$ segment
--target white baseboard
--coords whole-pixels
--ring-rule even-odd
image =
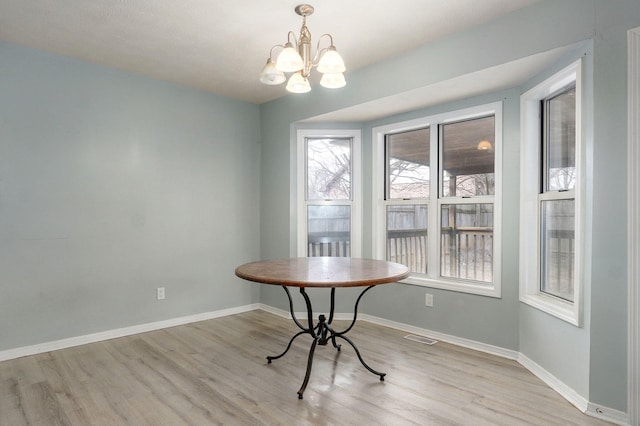
[[[517,360],[519,355],[517,351],[507,349],[479,342],[442,333],[401,323],[388,320],[383,318],[363,314],[358,317],[365,321],[418,335],[464,347],[486,353],[499,356],[508,359]]]
[[[0,351],[0,361],[8,360],[47,352],[72,347],[146,332],[161,329],[217,318],[253,310],[260,309],[260,304],[253,304],[243,306],[181,317],[111,330],[80,336],[69,338],[23,347],[2,351]]]
[[[291,319],[292,317],[290,312],[264,304],[259,304],[259,309],[263,310],[283,318]],[[353,317],[353,313],[334,313],[334,320],[351,320]],[[307,312],[295,312],[296,318],[299,320],[307,320]],[[363,316],[359,314],[359,318],[363,318]]]
[[[460,346],[514,360],[518,360],[518,352],[494,346],[433,331],[405,324],[366,314],[359,314],[358,319],[372,323],[415,334],[450,343]],[[285,318],[291,319],[291,312],[261,304],[260,309]],[[333,317],[337,320],[350,320],[354,317],[352,313],[336,313]],[[295,312],[297,319],[302,320],[306,319],[306,312]]]
[[[533,361],[520,353],[517,361],[533,374],[558,393],[569,402],[585,414],[619,425],[630,425],[630,418],[628,414],[606,407],[596,405],[590,402],[571,388]]]
[[[631,425],[630,417],[628,413],[626,413],[608,408],[589,403],[589,407],[585,413],[590,416],[604,420],[618,425],[627,426]]]
[[[366,314],[361,314],[357,317],[361,320],[442,341],[486,353],[517,361],[581,411],[589,415],[620,425],[630,425],[630,419],[628,414],[605,407],[594,405],[540,366],[519,352],[409,325]],[[291,318],[290,312],[260,303],[220,310],[116,329],[13,349],[0,351],[0,361],[4,361],[22,357],[131,335],[227,316],[259,309],[284,318]],[[352,320],[353,314],[349,313],[339,313],[334,315],[335,320]],[[296,317],[300,320],[306,320],[306,312],[295,312]]]
[[[260,303],[259,305],[258,303],[258,309],[265,311],[278,316],[283,317],[281,318],[291,319],[291,315],[289,311],[282,310],[278,308],[272,307],[272,306]],[[295,316],[298,316],[297,312]]]
[[[569,402],[581,411],[586,413],[588,407],[589,401],[583,397],[543,368],[523,354],[519,354],[518,361],[523,366],[566,399]]]

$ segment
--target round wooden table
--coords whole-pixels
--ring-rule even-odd
[[[289,350],[294,340],[302,334],[309,334],[313,338],[308,357],[306,373],[301,387],[297,394],[301,400],[310,376],[315,349],[317,345],[325,346],[329,341],[340,352],[340,347],[335,340],[340,337],[351,345],[363,366],[383,381],[386,374],[372,369],[363,359],[357,347],[352,340],[345,336],[352,328],[356,321],[359,302],[365,293],[375,286],[381,284],[396,282],[408,277],[410,272],[405,265],[380,260],[338,257],[308,257],[304,258],[276,259],[247,263],[236,268],[235,273],[238,277],[251,281],[265,284],[280,285],[287,295],[292,319],[301,330],[291,338],[285,350],[281,354],[267,357],[268,363],[285,355]],[[366,287],[356,299],[352,321],[348,327],[340,332],[332,328],[335,304],[335,290],[339,287]],[[331,288],[329,319],[323,314],[319,315],[318,321],[314,324],[311,302],[305,290],[306,287],[323,288]],[[306,328],[296,317],[293,307],[293,302],[288,287],[298,287],[306,303],[308,324]]]

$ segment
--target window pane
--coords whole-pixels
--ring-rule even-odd
[[[541,222],[542,241],[541,250],[541,263],[542,275],[540,291],[574,302],[574,268],[575,246],[575,202],[572,198],[568,200],[549,200],[541,202],[542,217]]]
[[[351,199],[351,139],[307,139],[307,200],[324,200]]]
[[[430,128],[418,130],[386,136],[386,182],[387,186],[386,199],[421,198],[429,198],[429,176]]]
[[[493,282],[493,204],[484,203],[482,204],[446,204],[441,206],[441,220],[442,224],[441,233],[441,276],[487,282]]]
[[[307,207],[308,253],[309,257],[323,256],[342,257],[350,257],[350,240],[351,210],[351,206],[324,206],[312,205]]]
[[[575,157],[576,135],[576,109],[575,86],[569,90],[544,101],[543,110],[545,129],[544,133],[545,137],[543,150],[545,154],[545,163],[544,170],[546,187],[542,190],[547,191],[567,190],[575,188],[576,178],[576,164]]]
[[[386,246],[387,260],[403,264],[409,267],[411,272],[416,273],[427,274],[427,205],[422,205],[393,205],[387,206],[387,237]]]
[[[495,157],[494,153],[495,141],[495,116],[482,118],[441,125],[443,171],[442,169],[442,196],[460,196],[491,195],[495,194]]]

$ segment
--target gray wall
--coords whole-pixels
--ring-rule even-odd
[[[260,135],[258,106],[221,97],[47,53],[0,43],[0,350],[8,349],[127,326],[250,304],[259,301],[258,287],[233,277],[234,266],[259,256],[259,185]],[[166,301],[155,301],[155,288],[166,287]]]
[[[622,411],[626,411],[626,141],[626,30],[640,26],[640,5],[637,0],[555,0],[543,2],[481,26],[429,44],[389,60],[348,74],[348,85],[337,94],[318,88],[303,96],[289,96],[261,106],[263,148],[261,184],[262,199],[261,218],[264,224],[261,233],[261,255],[264,259],[292,255],[295,227],[290,201],[290,191],[293,178],[290,154],[298,121],[418,88],[521,58],[580,42],[593,44],[588,60],[593,64],[588,111],[591,139],[587,148],[589,191],[587,202],[593,207],[587,239],[592,256],[586,267],[584,327],[578,328],[518,302],[517,258],[519,158],[519,96],[533,81],[508,91],[460,101],[438,108],[451,109],[504,99],[504,208],[503,231],[503,299],[493,299],[433,289],[437,305],[432,311],[423,307],[424,289],[405,285],[382,287],[368,294],[362,306],[366,312],[401,322],[519,351],[591,402]],[[375,125],[427,114],[436,108],[363,124],[364,182],[368,181],[370,154],[370,129]],[[284,296],[278,289],[264,286],[261,290],[261,301],[286,310]],[[371,211],[370,188],[365,188],[364,212]],[[372,223],[365,215],[365,232]]]
[[[596,28],[594,64],[594,139],[593,162],[594,166],[593,183],[593,261],[591,265],[592,286],[591,303],[590,399],[612,408],[626,409],[626,404],[627,364],[627,240],[627,121],[627,30],[640,27],[640,1],[636,0],[600,1],[596,3]]]

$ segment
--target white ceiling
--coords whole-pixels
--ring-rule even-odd
[[[258,76],[273,45],[285,43],[287,31],[299,32],[301,19],[293,10],[302,0],[0,0],[0,40],[31,47],[197,88],[205,91],[255,103],[262,103],[287,94],[283,86],[266,86],[259,83]],[[345,60],[348,71],[363,67],[436,39],[486,22],[540,0],[353,0],[308,0],[315,8],[315,13],[306,19],[315,43],[321,34],[331,33],[337,48]],[[403,101],[404,108],[412,97],[401,94],[390,101]],[[446,82],[447,90],[461,87]],[[512,64],[514,71],[523,64]]]

